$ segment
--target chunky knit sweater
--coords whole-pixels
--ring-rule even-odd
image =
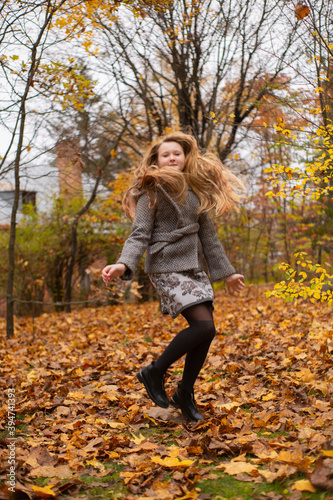
[[[146,251],[145,272],[150,273],[179,272],[194,270],[199,271],[204,270],[203,254],[207,264],[211,280],[218,281],[234,273],[235,269],[230,263],[218,238],[211,220],[207,213],[198,214],[199,200],[193,191],[189,187],[185,201],[181,204],[176,203],[161,185],[157,185],[158,190],[157,197],[157,203],[155,208],[150,207],[147,192],[143,192],[137,197],[136,211],[131,233],[124,246],[117,263],[123,263],[128,267],[121,279],[131,279],[142,254]]]

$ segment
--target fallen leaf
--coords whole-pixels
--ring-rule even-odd
[[[332,477],[333,465],[333,459],[328,457],[320,456],[315,463],[315,467],[313,471],[310,476],[310,481],[313,486],[324,490],[333,491],[333,481]]]
[[[316,492],[316,490],[310,482],[310,481],[305,479],[303,480],[299,480],[294,483],[291,487],[292,490],[315,492]]]
[[[187,467],[193,464],[195,462],[192,460],[180,460],[177,458],[169,457],[165,457],[164,459],[160,457],[151,457],[152,462],[157,463],[163,466],[172,468],[173,467]]]
[[[63,465],[54,467],[50,466],[41,466],[33,469],[29,474],[33,477],[56,477],[60,479],[63,479],[71,477],[72,473],[69,466],[67,465]]]
[[[245,462],[228,462],[230,463],[225,463],[218,465],[220,466],[215,467],[215,469],[224,469],[227,474],[231,475],[235,475],[241,473],[246,473],[252,475],[257,475],[258,471],[256,467],[249,463]]]
[[[50,486],[40,487],[33,485],[32,484],[32,488],[35,493],[37,493],[39,498],[48,499],[52,498],[56,498],[56,494],[52,489]]]

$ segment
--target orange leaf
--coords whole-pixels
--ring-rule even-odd
[[[303,2],[298,2],[295,9],[295,16],[297,20],[301,20],[308,16],[310,13],[310,11],[307,5],[303,4],[301,3]]]

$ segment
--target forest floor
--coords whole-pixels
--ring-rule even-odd
[[[250,286],[237,298],[230,297],[222,290],[216,292],[214,315],[218,334],[214,340],[208,358],[195,387],[197,405],[205,414],[205,421],[188,423],[177,409],[155,407],[136,378],[137,371],[157,357],[170,340],[186,323],[182,317],[173,320],[160,314],[157,302],[92,308],[66,313],[45,314],[37,318],[16,318],[15,337],[6,342],[4,320],[0,319],[0,336],[2,403],[0,418],[0,499],[122,499],[126,500],[211,499],[268,499],[272,500],[333,499],[333,333],[332,308],[319,302],[297,301],[290,303],[266,298],[260,286]],[[166,382],[167,393],[172,394],[181,375],[183,366],[181,360],[169,370]],[[15,476],[15,494],[9,492],[11,474]],[[15,431],[8,427],[15,412]],[[15,469],[10,469],[9,452],[15,463]]]

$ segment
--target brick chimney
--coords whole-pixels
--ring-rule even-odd
[[[83,196],[82,175],[83,164],[81,159],[80,148],[78,139],[72,139],[70,140],[64,140],[58,143],[56,146],[57,161],[56,162],[58,171],[60,195],[62,195],[66,200],[70,200],[73,198]]]

